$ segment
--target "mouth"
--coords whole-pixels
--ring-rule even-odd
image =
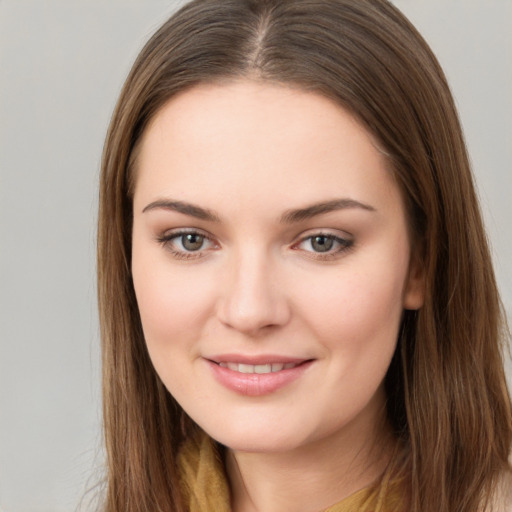
[[[304,363],[282,363],[250,364],[231,362],[219,362],[217,363],[220,367],[227,368],[233,371],[245,374],[265,374],[279,372],[283,370],[294,368]]]
[[[251,396],[261,396],[273,393],[289,385],[301,377],[314,362],[314,359],[302,359],[276,356],[258,357],[249,357],[232,355],[206,359],[216,380],[226,388],[239,394]]]

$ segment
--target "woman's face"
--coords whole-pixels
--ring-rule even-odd
[[[384,406],[383,380],[395,348],[402,311],[422,306],[421,272],[413,265],[403,200],[384,158],[365,129],[343,109],[324,97],[295,89],[246,81],[221,85],[202,85],[180,94],[164,105],[145,132],[139,154],[134,202],[132,275],[149,355],[163,383],[190,416],[212,437],[233,449],[259,452],[289,450],[354,432],[369,432],[382,415]]]

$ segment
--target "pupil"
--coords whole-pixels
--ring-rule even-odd
[[[204,237],[200,235],[194,234],[187,234],[182,237],[182,243],[184,248],[190,251],[195,251],[200,249],[203,245]]]
[[[312,239],[312,245],[313,249],[317,252],[326,252],[330,250],[332,248],[334,241],[333,239],[325,236],[317,236]]]

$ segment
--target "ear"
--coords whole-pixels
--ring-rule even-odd
[[[419,310],[423,305],[425,297],[426,280],[424,263],[417,253],[417,251],[411,255],[411,257],[406,284],[404,289],[403,304],[404,309],[409,310]]]

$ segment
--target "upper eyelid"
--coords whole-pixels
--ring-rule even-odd
[[[352,238],[348,238],[326,233],[318,233],[316,234],[308,235],[300,238],[290,245],[293,247],[299,245],[308,240],[312,239],[316,237],[324,237],[332,239],[342,244],[352,245],[354,242]]]
[[[353,241],[353,235],[347,231],[336,229],[323,229],[314,229],[308,230],[302,233],[296,237],[295,241],[302,241],[317,236],[324,236],[329,237],[336,238],[348,241]]]
[[[162,231],[161,235],[159,235],[159,238],[168,238],[179,237],[180,235],[191,234],[197,234],[206,238],[213,241],[214,237],[213,236],[201,229],[197,228],[175,228]]]

